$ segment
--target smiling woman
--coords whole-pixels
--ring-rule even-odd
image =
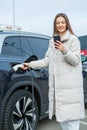
[[[27,68],[32,68],[32,69],[36,68],[49,67],[49,119],[53,119],[52,118],[55,114],[56,118],[56,121],[60,123],[62,130],[79,130],[80,121],[79,120],[84,118],[84,105],[83,86],[82,67],[81,61],[80,48],[80,42],[78,38],[73,32],[68,18],[66,14],[62,13],[60,13],[55,16],[54,23],[53,37],[51,38],[49,42],[49,46],[44,58],[36,61],[32,61],[27,63],[23,63],[22,69],[25,70],[29,69]],[[55,35],[59,38],[58,36],[60,36],[60,39],[57,39],[54,41],[55,40],[54,35]],[[62,41],[66,41],[64,42],[62,44]]]

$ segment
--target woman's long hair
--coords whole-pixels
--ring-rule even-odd
[[[62,13],[60,13],[56,15],[54,20],[54,24],[53,35],[55,34],[59,34],[59,33],[56,28],[56,19],[59,17],[63,17],[65,19],[66,25],[66,31],[67,29],[72,33],[70,34],[74,34],[73,30],[72,29],[68,18],[66,14]]]

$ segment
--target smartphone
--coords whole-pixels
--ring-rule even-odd
[[[54,38],[54,42],[59,41],[60,41],[60,36],[58,35],[54,35],[53,38]]]

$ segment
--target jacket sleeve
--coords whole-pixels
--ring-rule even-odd
[[[78,62],[81,62],[81,58],[80,49],[80,42],[78,38],[76,37],[75,36],[72,40],[71,45],[67,52],[64,56],[64,57],[66,61],[74,66],[80,63]]]
[[[30,62],[29,63],[29,67],[34,68],[38,68],[47,67],[49,64],[49,47],[46,53],[44,58],[43,59]]]

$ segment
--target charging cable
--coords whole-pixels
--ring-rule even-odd
[[[34,78],[33,73],[31,68],[29,68],[28,71],[30,71],[31,76],[32,88],[32,111],[33,109],[32,114],[33,114],[32,121],[32,130],[34,130],[34,110],[35,110],[34,106],[35,108],[34,103],[34,83],[33,85],[34,81]]]

